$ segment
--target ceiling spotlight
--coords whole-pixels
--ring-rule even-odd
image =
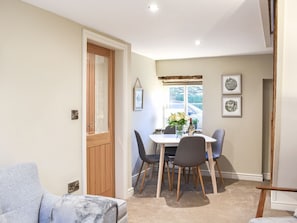
[[[159,9],[158,5],[154,3],[151,3],[151,5],[150,3],[148,7],[151,12],[157,12]]]
[[[198,46],[199,46],[201,42],[199,41],[201,40],[195,40],[195,45]]]

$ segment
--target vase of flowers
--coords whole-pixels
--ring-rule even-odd
[[[176,135],[178,138],[182,137],[183,133],[183,131],[184,125],[176,125],[175,127]]]
[[[177,137],[181,137],[183,133],[183,130],[184,126],[187,122],[189,118],[184,112],[176,112],[178,113],[173,113],[169,116],[168,121],[169,125],[171,126],[175,126],[176,130],[176,133]]]

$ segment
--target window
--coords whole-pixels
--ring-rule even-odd
[[[191,117],[196,128],[197,129],[202,129],[203,117],[203,84],[197,85],[168,85],[164,86],[165,96],[164,123],[167,123],[167,120],[171,113],[181,112],[185,112],[189,117]]]

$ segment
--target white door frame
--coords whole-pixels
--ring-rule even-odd
[[[82,113],[81,118],[82,116],[82,190],[85,195],[87,192],[87,184],[86,139],[86,132],[85,128],[86,124],[86,85],[87,63],[87,42],[89,42],[111,49],[115,50],[115,119],[114,121],[115,125],[114,130],[115,128],[115,197],[125,199],[133,195],[131,168],[131,155],[130,150],[131,146],[130,135],[130,110],[131,106],[129,82],[130,56],[131,54],[130,45],[84,29],[82,36]]]

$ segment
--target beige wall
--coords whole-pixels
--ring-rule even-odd
[[[64,19],[22,3],[18,1],[11,1],[1,0],[0,15],[0,25],[1,29],[0,42],[0,99],[1,103],[0,118],[0,148],[1,152],[0,165],[29,161],[36,162],[38,166],[42,183],[48,190],[58,193],[66,193],[68,183],[74,180],[81,180],[81,120],[71,120],[71,109],[77,109],[81,115],[81,26]]]
[[[273,64],[272,55],[259,55],[257,56],[247,56],[225,57],[179,60],[157,61],[157,76],[170,75],[193,75],[198,74],[203,76],[204,95],[203,130],[206,134],[212,134],[216,128],[224,128],[226,131],[223,154],[220,164],[227,177],[238,177],[242,179],[250,179],[257,180],[261,179],[262,169],[262,124],[263,116],[262,112],[263,98],[263,79],[272,79],[272,73]],[[226,118],[221,116],[221,101],[222,97],[221,90],[221,74],[236,74],[242,73],[242,118]]]
[[[264,179],[271,179],[270,173],[271,165],[271,121],[272,117],[273,101],[273,80],[271,79],[265,79],[263,85],[263,91],[264,89],[263,96],[263,131],[263,159],[262,168],[264,176]]]
[[[53,14],[21,2],[17,0],[0,0],[0,99],[1,103],[0,116],[0,167],[21,162],[37,162],[42,185],[49,191],[58,194],[67,194],[67,184],[78,179],[82,188],[77,193],[83,193],[82,187],[85,176],[84,154],[82,150],[84,144],[82,134],[84,130],[82,123],[84,113],[82,108],[83,82],[83,74],[82,55],[85,55],[83,40],[83,31],[85,27]],[[116,52],[116,95],[116,145],[116,160],[125,158],[125,161],[116,163],[116,168],[120,170],[116,172],[117,185],[115,193],[124,198],[128,196],[131,189],[131,177],[130,156],[131,140],[128,140],[130,125],[130,111],[128,114],[126,107],[130,108],[131,100],[128,90],[129,82],[130,56],[131,52],[130,45],[117,39],[100,35],[102,39],[112,45]],[[79,120],[71,120],[71,109],[79,110]],[[92,39],[97,36],[89,32]]]
[[[154,149],[152,141],[149,139],[149,135],[157,128],[163,128],[162,117],[162,93],[161,84],[158,80],[156,76],[156,70],[155,61],[146,57],[133,53],[131,61],[131,91],[133,91],[133,87],[138,77],[144,90],[144,107],[142,111],[132,111],[131,125],[132,132],[132,160],[132,175],[137,173],[141,163],[139,159],[137,143],[135,138],[134,129],[138,131],[141,135],[145,146],[148,152],[154,152],[153,149]]]

